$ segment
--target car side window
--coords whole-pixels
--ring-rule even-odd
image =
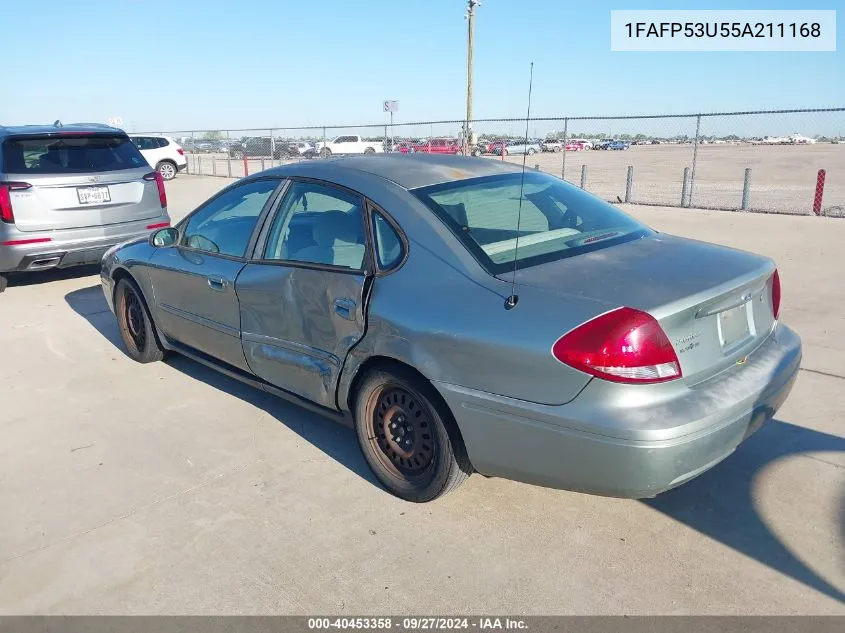
[[[363,228],[363,201],[360,196],[337,188],[310,182],[293,182],[277,213],[270,231],[263,256],[264,260],[282,260],[336,266],[357,270],[363,269],[366,246]]]
[[[154,149],[154,144],[152,139],[148,137],[138,137],[133,139],[136,146],[141,150],[147,150]]]
[[[186,225],[182,240],[182,246],[207,252],[239,257],[243,257],[259,216],[268,199],[279,184],[279,180],[257,180],[237,186],[218,196],[191,217]]]
[[[391,224],[378,212],[372,212],[372,229],[374,237],[376,260],[378,265],[381,270],[387,270],[395,266],[402,259],[403,253],[402,240]]]
[[[169,140],[163,137],[159,137],[159,138],[154,139],[156,147],[160,148],[167,147],[169,144]]]

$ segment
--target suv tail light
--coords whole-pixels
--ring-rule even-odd
[[[771,294],[773,314],[775,320],[777,320],[779,315],[779,310],[781,299],[781,287],[778,270],[776,269],[772,278],[772,283]]]
[[[552,347],[552,353],[557,360],[579,370],[608,381],[637,384],[662,382],[682,377],[680,365],[674,349],[662,328],[650,314],[628,307],[622,307],[590,320],[558,339]]]
[[[19,191],[31,188],[30,183],[18,182],[8,182],[4,183],[0,183],[0,220],[6,223],[14,223],[14,216],[11,202],[10,191]]]
[[[145,175],[143,178],[148,181],[155,181],[157,185],[160,203],[162,208],[167,207],[167,200],[164,182],[162,177],[158,170]]]
[[[184,150],[182,148],[178,148],[177,151],[178,154],[180,155],[184,155]]]

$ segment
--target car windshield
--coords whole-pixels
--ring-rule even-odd
[[[3,144],[3,171],[10,173],[56,174],[100,172],[138,168],[147,164],[135,145],[128,137],[114,134],[69,134],[19,137],[8,138]]]
[[[621,211],[586,192],[555,177],[536,172],[523,175],[518,173],[457,181],[413,190],[414,194],[435,212],[490,274],[499,274],[512,269],[515,261],[522,268],[603,248],[651,234],[649,229]]]

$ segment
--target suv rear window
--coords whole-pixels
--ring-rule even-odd
[[[146,165],[146,161],[140,153],[135,145],[128,137],[111,134],[62,134],[7,138],[3,144],[3,160],[2,171],[11,174],[62,174],[112,171],[137,168]]]
[[[513,269],[515,261],[522,268],[595,250],[639,238],[651,233],[649,229],[621,211],[590,194],[557,178],[535,172],[500,175],[457,181],[416,189],[412,193],[431,208],[490,274],[497,275]]]

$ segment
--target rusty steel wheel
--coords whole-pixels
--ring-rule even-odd
[[[117,285],[114,296],[114,303],[120,334],[126,348],[127,353],[132,359],[142,363],[146,363],[161,360],[164,356],[164,351],[157,338],[145,304],[136,285],[126,279],[122,279]]]
[[[472,470],[461,439],[450,414],[429,383],[403,367],[393,367],[390,371],[377,370],[369,372],[362,380],[356,391],[355,422],[356,435],[365,458],[379,481],[393,494],[408,501],[423,502],[435,499],[460,485]]]
[[[122,321],[127,338],[131,343],[132,347],[137,351],[143,350],[146,345],[146,339],[147,335],[144,322],[143,309],[140,300],[135,292],[130,291],[125,294],[122,309],[124,314]]]
[[[371,394],[371,440],[380,452],[385,464],[406,477],[412,477],[422,475],[436,458],[435,445],[433,440],[431,422],[416,398],[406,390],[400,387],[393,387]]]

